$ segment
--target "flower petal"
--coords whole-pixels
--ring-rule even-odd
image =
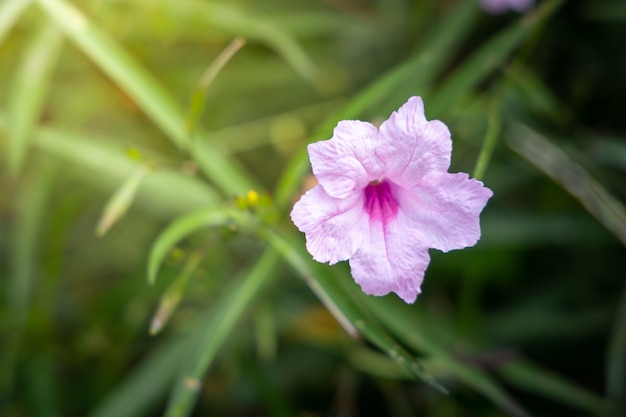
[[[312,143],[308,147],[313,172],[317,179],[329,196],[343,198],[356,189],[362,189],[372,180],[377,179],[381,172],[382,166],[374,151],[378,138],[378,131],[376,127],[369,123],[358,121],[341,121],[334,130],[333,137],[329,140]]]
[[[408,220],[401,214],[394,219],[386,223],[378,221],[371,221],[362,241],[361,246],[350,259],[350,263],[352,275],[365,293],[378,296],[394,292],[407,303],[413,303],[421,291],[420,288],[424,274],[429,262],[428,247],[419,233],[407,228]]]
[[[449,167],[452,147],[450,133],[446,125],[437,120],[427,121],[425,117],[423,103],[420,97],[413,97],[397,111],[393,113],[380,127],[380,136],[376,153],[385,164],[386,170],[385,176],[397,184],[409,188],[419,181],[423,175],[431,171],[446,172]]]
[[[361,244],[363,231],[367,224],[366,215],[363,209],[364,199],[362,193],[355,193],[343,199],[339,199],[329,196],[321,185],[317,185],[303,195],[295,205],[291,213],[291,219],[300,231],[304,232],[306,236],[306,248],[316,261],[333,264],[347,259],[355,253]]]
[[[411,227],[416,228],[427,238],[428,246],[445,252],[474,245],[480,237],[479,215],[493,193],[490,189],[484,187],[482,182],[472,179],[465,173],[440,173],[432,172],[423,177],[419,184],[410,190],[400,190],[397,194],[397,198],[402,211],[410,218],[412,223]]]
[[[509,10],[513,10],[519,12],[524,12],[530,9],[534,5],[534,0],[481,0],[480,3],[481,7],[485,12],[494,14],[498,14],[503,13]]]

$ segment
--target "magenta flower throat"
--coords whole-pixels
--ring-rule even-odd
[[[421,97],[413,97],[378,128],[369,123],[360,121],[340,121],[331,139],[308,145],[312,168],[318,184],[302,196],[291,212],[293,223],[306,235],[306,247],[316,261],[332,264],[349,259],[352,276],[366,294],[383,295],[394,292],[408,303],[413,303],[419,293],[424,274],[430,260],[428,251],[431,247],[445,252],[474,245],[480,237],[479,215],[493,192],[464,173],[448,173],[452,144],[449,130],[441,121],[426,121]]]

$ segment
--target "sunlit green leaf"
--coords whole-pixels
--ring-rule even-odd
[[[1,47],[5,37],[8,35],[12,28],[19,19],[21,15],[34,0],[5,0],[0,5],[0,45]]]
[[[61,34],[53,25],[43,25],[36,33],[21,62],[17,69],[13,86],[9,115],[11,124],[9,132],[9,148],[7,154],[10,172],[16,176],[21,172],[31,141],[34,127],[38,122],[53,71],[63,44]]]
[[[130,55],[105,32],[97,27],[74,6],[62,0],[36,0],[39,4],[56,24],[70,39],[77,46],[132,99],[163,132],[182,150],[190,150],[193,156],[216,184],[228,193],[242,193],[253,188],[258,188],[254,184],[233,161],[225,159],[222,154],[206,143],[196,144],[191,148],[190,140],[180,108],[152,75],[147,71]]]
[[[96,228],[96,235],[102,236],[116,223],[124,216],[135,198],[138,189],[145,177],[150,172],[150,168],[142,164],[129,176],[115,193],[111,197],[106,204],[99,222]]]

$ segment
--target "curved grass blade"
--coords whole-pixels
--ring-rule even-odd
[[[155,124],[160,127],[179,148],[184,149],[188,148],[188,140],[178,106],[153,78],[111,38],[107,34],[96,27],[74,6],[62,0],[35,0],[45,12],[70,39],[78,47],[100,68],[130,96],[134,99]]]
[[[148,263],[148,280],[150,284],[154,283],[161,264],[168,252],[181,240],[190,234],[202,228],[221,226],[231,223],[236,220],[241,220],[244,215],[242,212],[231,209],[226,209],[221,207],[198,210],[180,217],[170,224],[157,238],[154,243],[150,252]]]
[[[96,229],[96,235],[100,237],[104,235],[109,229],[123,217],[134,200],[137,192],[143,180],[150,171],[150,168],[146,165],[140,165],[124,182],[116,192],[111,197],[104,207],[102,215]]]
[[[392,358],[395,362],[410,372],[414,377],[427,383],[443,393],[447,393],[446,389],[438,383],[427,373],[416,359],[381,328],[358,306],[329,274],[319,271],[319,267],[302,248],[305,247],[300,243],[293,243],[285,239],[280,235],[268,229],[261,229],[261,235],[296,271],[350,335],[354,337],[361,334]]]
[[[203,16],[212,27],[216,27],[235,35],[263,42],[275,51],[303,78],[308,81],[312,81],[317,73],[316,67],[304,50],[289,34],[280,28],[276,22],[264,18],[252,13],[248,15],[225,3],[207,2],[198,2],[193,5],[198,8],[196,12]]]
[[[10,32],[12,28],[19,19],[21,15],[34,0],[5,0],[0,6],[0,46],[1,46],[5,38]]]
[[[614,197],[594,179],[588,173],[584,168],[573,161],[560,149],[539,133],[523,125],[518,125],[507,138],[508,145],[517,153],[550,177],[563,188],[579,200],[583,207],[619,239],[626,246],[626,207]]]
[[[10,173],[14,176],[20,175],[32,137],[32,133],[40,115],[53,71],[56,65],[63,43],[62,35],[55,26],[45,22],[36,32],[20,64],[17,68],[16,79],[13,85],[9,108],[9,118],[11,125],[8,136],[9,145],[7,154]]]
[[[201,381],[227,337],[235,327],[241,316],[250,305],[254,299],[260,295],[262,288],[266,286],[274,276],[273,272],[278,256],[274,250],[267,249],[247,275],[243,279],[235,281],[234,285],[224,294],[220,297],[206,320],[206,326],[195,333],[194,348],[188,361],[182,364],[182,371],[170,396],[169,402],[164,417],[184,417],[189,415],[199,393]]]
[[[219,73],[226,64],[234,55],[239,49],[245,45],[245,40],[242,38],[236,38],[223,50],[209,66],[200,79],[192,96],[186,121],[187,131],[190,136],[195,131],[198,119],[201,115],[205,105],[206,97],[206,92],[208,88]]]
[[[122,89],[167,136],[181,150],[190,151],[208,177],[228,194],[242,194],[249,190],[258,188],[252,179],[231,159],[224,158],[223,154],[206,143],[191,149],[190,139],[185,126],[185,120],[178,105],[148,71],[129,55],[126,51],[104,32],[91,23],[78,9],[63,0],[36,0],[47,14],[78,48],[84,52],[96,65]]]

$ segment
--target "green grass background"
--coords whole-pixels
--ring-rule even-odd
[[[346,0],[180,0],[2,0],[0,7],[0,416],[346,416],[622,416],[626,409],[626,209],[626,105],[625,2],[617,0],[540,0],[530,13],[493,16],[482,13],[475,0],[418,1]],[[345,262],[331,267],[313,263],[288,215],[297,196],[310,185],[306,143],[329,138],[336,123],[344,118],[380,122],[413,95],[423,96],[427,117],[447,123],[454,139],[452,170],[470,172],[495,192],[481,217],[482,238],[475,247],[446,254],[435,251],[416,304],[406,306],[394,295],[373,298],[360,293]]]

